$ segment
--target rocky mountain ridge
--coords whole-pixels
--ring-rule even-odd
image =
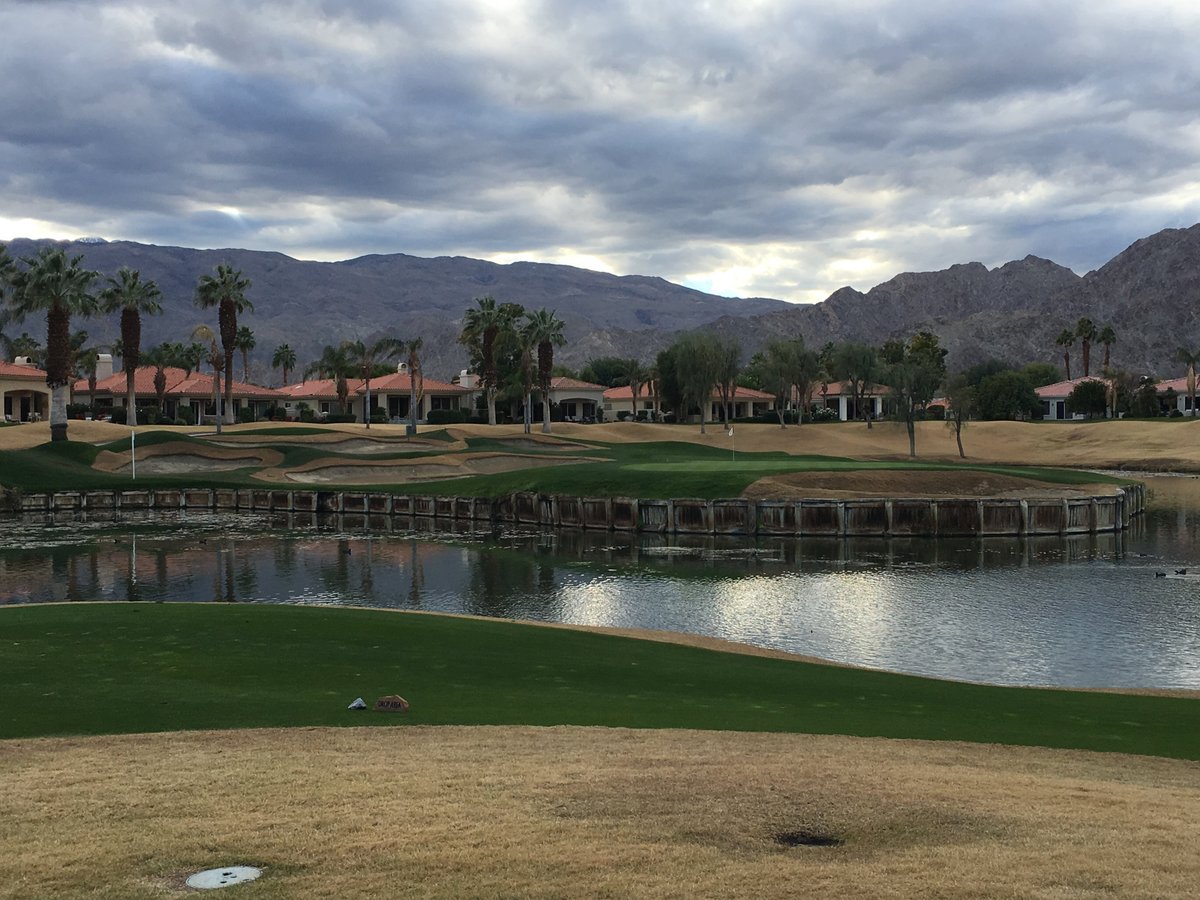
[[[565,266],[534,263],[497,264],[459,257],[368,256],[336,263],[300,261],[281,254],[241,250],[201,251],[124,242],[67,244],[68,253],[84,253],[87,266],[109,273],[126,264],[162,286],[167,314],[145,322],[145,341],[180,340],[206,316],[190,302],[196,279],[223,261],[238,267],[254,282],[249,294],[257,309],[244,320],[256,332],[258,373],[267,380],[270,351],[277,343],[290,342],[303,360],[315,358],[323,344],[347,338],[370,338],[384,333],[424,337],[428,373],[447,378],[465,364],[465,352],[455,341],[464,311],[478,295],[556,309],[567,325],[568,344],[558,357],[574,366],[598,355],[636,356],[648,361],[685,329],[704,328],[740,340],[747,357],[769,340],[801,336],[814,348],[828,341],[852,340],[875,344],[926,329],[939,335],[953,369],[992,357],[1020,364],[1035,360],[1062,363],[1055,337],[1083,316],[1116,329],[1113,364],[1136,373],[1178,374],[1174,355],[1179,346],[1200,347],[1200,224],[1185,229],[1167,229],[1137,241],[1100,268],[1083,276],[1053,262],[1031,255],[992,269],[974,261],[940,271],[902,273],[864,293],[845,286],[820,303],[802,306],[775,300],[722,298],[644,276],[616,276]],[[43,242],[16,240],[8,246],[14,255],[32,255]],[[101,320],[94,325],[96,340],[115,338],[115,324]]]

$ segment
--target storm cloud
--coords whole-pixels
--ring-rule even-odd
[[[324,260],[391,252],[564,262],[621,273],[655,274],[718,293],[813,301],[848,283],[863,290],[899,271],[933,269],[972,259],[993,265],[1034,252],[1082,272],[1097,267],[1137,237],[1200,220],[1200,56],[1193,52],[1200,13],[1194,3],[958,2],[735,3],[387,2],[213,0],[198,5],[157,2],[4,2],[0,76],[0,238],[91,235],[197,247],[238,246]]]

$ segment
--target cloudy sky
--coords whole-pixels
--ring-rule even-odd
[[[97,236],[204,248],[238,246],[325,260],[388,252],[561,262],[625,274],[654,274],[721,294],[816,301],[846,283],[864,290],[900,271],[936,269],[975,259],[992,266],[1033,252],[1085,273],[1145,234],[1200,221],[1200,3],[1187,2],[872,0],[604,3],[585,0],[369,0],[72,2],[1,0],[0,238]]]

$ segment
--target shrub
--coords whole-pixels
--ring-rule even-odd
[[[299,421],[305,423],[311,423],[315,421],[315,414],[313,410],[302,404],[298,411]]]
[[[187,406],[180,406],[177,411],[178,423],[184,425],[191,426],[195,424],[195,411],[193,407]]]
[[[810,411],[810,421],[815,423],[837,421],[839,420],[839,415],[836,409],[823,406],[814,406]]]
[[[373,424],[387,424],[388,418],[386,411],[381,408],[376,408],[371,411],[370,420]]]
[[[252,407],[240,407],[237,413],[237,421],[240,423],[252,423],[257,421],[257,417]]]
[[[1168,415],[1169,418],[1183,418],[1183,412],[1177,408],[1173,408]]]
[[[632,416],[631,412],[627,410],[622,410],[617,413],[617,420],[620,422],[624,422],[628,421]]]
[[[111,421],[116,424],[126,424],[127,420],[127,410],[123,407],[114,407],[111,412]]]
[[[354,423],[358,421],[358,417],[351,413],[342,413],[334,414],[330,413],[323,419],[327,423]]]
[[[91,410],[87,403],[68,403],[66,409],[68,418],[82,418]]]
[[[459,424],[477,421],[487,422],[486,414],[482,417],[472,414],[471,410],[430,410],[426,420],[429,425]]]
[[[946,409],[944,405],[940,404],[930,404],[925,411],[927,419],[934,420],[945,420]]]

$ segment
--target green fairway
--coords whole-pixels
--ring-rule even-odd
[[[87,604],[0,608],[0,738],[266,726],[452,724],[556,724],[799,732],[974,741],[1126,752],[1200,759],[1200,702],[1189,699],[981,686],[712,651],[586,632],[517,624],[369,610],[210,604]],[[346,710],[354,698],[374,699],[397,692],[413,703],[408,716]]]
[[[553,458],[582,456],[587,459],[560,466],[531,465],[517,470],[437,481],[384,485],[338,484],[339,489],[428,495],[498,497],[521,491],[580,496],[625,496],[651,499],[735,497],[763,476],[812,471],[905,470],[977,471],[1028,478],[1049,484],[1118,483],[1117,479],[1079,470],[903,461],[864,461],[826,456],[804,456],[773,452],[732,454],[727,450],[684,442],[654,442],[623,444],[589,443],[583,446],[517,448],[493,438],[468,438],[466,450],[442,451],[419,445],[410,451],[398,440],[394,450],[369,454],[371,464],[479,452]],[[135,483],[129,474],[101,472],[91,467],[100,451],[126,452],[130,445],[123,440],[100,447],[78,442],[50,443],[27,450],[0,452],[0,485],[31,492],[69,490],[149,488],[262,487],[263,482],[252,477],[261,467],[251,466],[234,470],[140,476]],[[265,447],[281,453],[279,468],[288,469],[321,460],[363,462],[362,454],[339,453],[333,445],[289,442],[273,428],[252,433]],[[199,448],[213,445],[204,438],[148,429],[137,436],[139,449],[171,442]],[[433,432],[421,438],[447,439],[446,432]]]

